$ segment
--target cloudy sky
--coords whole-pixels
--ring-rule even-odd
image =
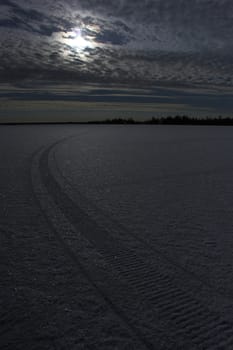
[[[232,0],[62,0],[1,0],[0,8],[0,120],[29,121],[40,120],[44,121],[57,120],[88,120],[118,117],[133,117],[140,119],[164,115],[187,114],[196,116],[217,115],[233,115],[233,4]]]

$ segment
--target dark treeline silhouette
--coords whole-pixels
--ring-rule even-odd
[[[153,117],[151,119],[143,121],[136,121],[132,118],[124,119],[125,118],[120,118],[108,119],[101,121],[91,121],[87,123],[94,124],[144,124],[167,125],[233,125],[233,118],[220,116],[212,118],[214,117],[197,118],[185,116],[179,116],[171,117],[173,116],[168,116],[166,117],[161,117],[157,118]]]
[[[153,125],[151,124],[158,125],[218,125],[233,126],[233,118],[220,116],[216,117],[212,117],[198,118],[186,116],[182,116],[176,115],[178,116],[157,117],[153,117],[150,119],[142,121],[137,121],[132,118],[120,118],[108,119],[96,121],[76,121],[46,122],[1,122],[0,120],[0,125],[22,125],[29,124],[34,125],[47,124],[142,124]]]

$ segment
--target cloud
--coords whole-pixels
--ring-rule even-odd
[[[195,91],[220,88],[224,90],[233,86],[233,57],[232,24],[233,3],[229,0],[156,0],[122,0],[118,1],[102,0],[42,0],[38,2],[30,0],[6,0],[0,6],[0,69],[1,83],[8,83],[12,87],[21,84],[21,88],[29,84],[36,89],[47,89],[54,84],[62,86],[90,84],[124,86],[134,89],[140,87],[152,89],[160,87],[168,89],[177,88],[183,90],[188,87]],[[65,40],[75,28],[80,28],[84,39],[95,44],[79,49],[69,40]],[[216,107],[216,103],[207,99],[207,102]],[[204,104],[199,95],[200,105]],[[28,93],[28,99],[33,97]],[[226,103],[231,109],[231,103]]]

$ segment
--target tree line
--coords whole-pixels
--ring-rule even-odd
[[[100,121],[91,121],[87,123],[91,124],[144,124],[167,125],[233,125],[233,118],[227,117],[217,116],[219,117],[212,117],[198,118],[186,116],[187,115],[181,116],[178,115],[173,117],[172,116],[162,117],[153,117],[150,119],[142,121],[136,121],[135,119],[131,118],[119,118],[107,119]]]

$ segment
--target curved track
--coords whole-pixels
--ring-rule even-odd
[[[54,148],[65,140],[61,140],[38,152],[33,158],[32,171],[32,180],[34,191],[39,205],[46,217],[54,235],[70,258],[112,311],[130,331],[135,340],[135,348],[160,349],[232,349],[233,345],[233,328],[231,322],[215,311],[211,305],[205,305],[201,299],[196,295],[197,289],[201,287],[203,281],[197,281],[196,292],[189,287],[182,286],[177,275],[177,268],[185,280],[196,278],[188,271],[183,271],[182,266],[175,266],[173,261],[149,246],[129,232],[118,230],[111,230],[110,226],[101,224],[68,194],[72,192],[72,188],[64,190],[57,171],[52,156]]]

